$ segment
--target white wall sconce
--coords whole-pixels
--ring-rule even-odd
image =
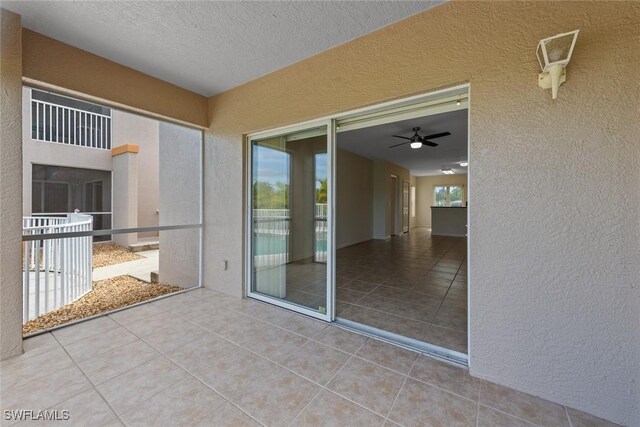
[[[538,45],[536,54],[542,71],[539,75],[538,80],[539,87],[546,89],[552,88],[552,99],[556,99],[559,86],[566,81],[566,67],[569,62],[580,30],[577,30],[560,34],[540,40]]]

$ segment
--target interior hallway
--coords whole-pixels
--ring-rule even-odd
[[[336,275],[337,291],[337,316],[439,346],[466,353],[467,349],[467,283],[466,238],[432,236],[427,228],[414,228],[409,233],[386,240],[372,240],[338,250]]]

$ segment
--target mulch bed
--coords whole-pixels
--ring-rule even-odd
[[[116,243],[109,242],[107,243],[97,243],[93,245],[92,258],[93,268],[105,267],[106,266],[142,259],[143,257]]]
[[[151,284],[126,275],[109,279],[93,282],[92,290],[76,301],[32,320],[23,325],[23,331],[24,335],[84,318],[96,315],[144,301],[166,294],[182,290],[183,288],[169,285]]]

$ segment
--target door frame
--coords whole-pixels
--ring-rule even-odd
[[[467,160],[470,164],[467,168],[468,181],[467,188],[467,201],[471,195],[472,179],[471,122],[470,112],[471,108],[471,84],[467,82],[436,90],[431,90],[415,95],[379,103],[343,112],[326,115],[319,118],[257,132],[246,134],[245,139],[247,157],[246,170],[246,185],[247,209],[251,208],[251,158],[250,141],[258,135],[262,137],[275,136],[329,122],[328,140],[328,163],[329,171],[328,195],[330,224],[329,224],[327,248],[327,276],[330,281],[327,287],[328,299],[327,316],[322,319],[331,322],[335,320],[335,257],[337,249],[335,245],[335,207],[336,159],[337,152],[336,137],[338,130],[344,131],[347,126],[351,129],[358,128],[358,121],[369,115],[373,115],[394,109],[401,109],[406,107],[405,118],[418,117],[413,114],[412,108],[429,105],[433,101],[438,105],[446,100],[459,101],[461,92],[465,91],[466,97],[465,107],[467,111]],[[438,354],[439,347],[431,349],[432,345],[427,345],[426,351],[437,356],[462,364],[470,366],[472,352],[471,337],[471,321],[473,301],[470,292],[472,277],[470,268],[467,274],[467,355],[444,349],[444,353]],[[250,288],[251,279],[250,244],[251,225],[250,221],[250,209],[245,215],[247,222],[245,237],[245,265],[246,269],[244,290]],[[472,230],[470,226],[470,210],[467,208],[467,264],[472,265],[471,248]],[[319,318],[316,312],[304,313]],[[450,111],[443,107],[441,112]],[[278,302],[268,301],[281,306]],[[350,122],[345,125],[345,120]]]
[[[278,128],[266,131],[247,134],[244,139],[246,157],[245,168],[245,197],[246,201],[245,226],[245,277],[244,290],[247,297],[262,301],[306,315],[330,322],[335,319],[335,250],[329,249],[335,246],[335,223],[334,219],[335,207],[335,192],[334,188],[335,176],[335,142],[334,119],[322,119]],[[327,201],[328,205],[327,212],[327,251],[326,274],[327,278],[326,293],[326,312],[322,313],[297,304],[256,292],[252,291],[253,275],[252,233],[253,225],[253,157],[252,142],[256,140],[285,135],[324,126],[327,131]]]

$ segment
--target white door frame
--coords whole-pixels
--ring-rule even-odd
[[[335,281],[335,250],[330,249],[335,245],[334,207],[335,195],[334,185],[335,175],[335,141],[334,120],[324,119],[279,128],[267,131],[248,134],[245,138],[246,156],[246,163],[245,168],[246,176],[245,195],[247,204],[245,242],[245,290],[247,296],[259,300],[285,308],[326,321],[333,321],[335,314],[335,291],[334,287]],[[252,234],[253,222],[253,204],[252,189],[253,155],[252,144],[254,140],[274,137],[318,127],[326,127],[327,133],[327,199],[328,203],[327,216],[327,259],[326,312],[322,313],[288,301],[252,291],[253,273]]]
[[[332,322],[335,318],[335,226],[334,217],[335,213],[336,155],[336,132],[371,126],[371,124],[360,126],[358,121],[372,115],[393,109],[404,109],[404,118],[421,117],[413,111],[421,105],[426,106],[433,105],[440,112],[452,111],[467,108],[468,129],[467,148],[469,165],[467,170],[468,180],[468,194],[472,196],[472,174],[470,112],[471,87],[470,82],[454,86],[356,109],[340,113],[331,114],[323,117],[265,131],[248,134],[244,141],[250,149],[250,141],[258,136],[263,137],[274,136],[323,124],[328,124],[328,165],[329,169],[328,198],[330,204],[328,212],[328,240],[327,244],[328,258],[327,263],[328,297],[327,316],[320,316],[310,310],[307,314]],[[245,277],[245,288],[249,290],[251,282],[251,265],[250,258],[251,210],[247,210],[247,230],[245,234],[246,260],[247,273]],[[467,276],[468,319],[467,336],[467,354],[462,363],[470,364],[472,349],[470,335],[472,298],[470,292],[472,276],[468,271]],[[247,183],[246,187],[248,204],[248,209],[251,209],[251,150],[247,149]],[[467,263],[471,263],[470,251],[472,234],[469,209],[467,209]],[[467,98],[460,102],[460,95],[463,91]],[[379,117],[378,124],[385,123],[385,117]],[[277,301],[269,301],[280,306]],[[397,115],[392,121],[398,121]]]

